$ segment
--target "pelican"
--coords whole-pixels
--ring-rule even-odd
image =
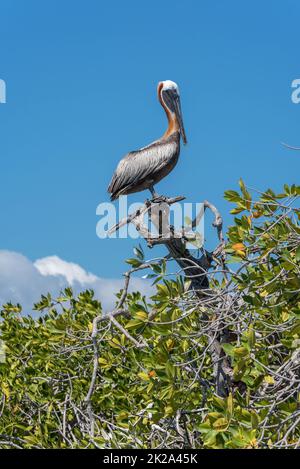
[[[180,134],[184,144],[187,143],[183,122],[180,99],[179,89],[176,83],[169,80],[158,82],[157,92],[159,101],[166,113],[168,121],[168,128],[162,137],[149,145],[138,150],[130,152],[120,161],[114,173],[108,188],[112,200],[116,199],[121,195],[129,194],[149,189],[153,199],[157,199],[162,198],[154,191],[154,185],[170,173],[177,163],[180,151]]]

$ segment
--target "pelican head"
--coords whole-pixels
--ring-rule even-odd
[[[174,82],[170,80],[159,82],[158,87],[158,93],[159,99],[162,105],[165,109],[170,121],[170,118],[173,122],[177,122],[184,145],[187,143],[182,114],[181,108],[180,95],[178,85]]]

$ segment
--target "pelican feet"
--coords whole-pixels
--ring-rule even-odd
[[[151,200],[152,203],[157,203],[166,202],[168,201],[168,197],[156,194],[155,195]]]
[[[152,203],[156,203],[167,202],[168,198],[168,197],[160,195],[156,193],[154,187],[152,186],[150,186],[149,189],[151,193],[152,197],[151,201]]]

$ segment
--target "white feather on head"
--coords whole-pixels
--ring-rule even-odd
[[[162,81],[163,85],[162,90],[167,90],[171,89],[176,90],[179,95],[179,90],[178,85],[174,82],[170,80],[164,80],[166,81]]]

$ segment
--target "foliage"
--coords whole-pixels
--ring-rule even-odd
[[[299,371],[300,315],[300,210],[295,206],[300,194],[300,187],[286,185],[281,195],[268,190],[252,201],[253,196],[240,180],[240,191],[226,191],[225,198],[236,205],[232,211],[237,216],[228,231],[226,249],[226,268],[217,258],[209,273],[210,289],[199,293],[191,291],[181,272],[176,278],[167,276],[166,260],[146,262],[141,247],[135,250],[135,258],[128,260],[134,271],[149,268],[156,288],[154,296],[148,301],[138,293],[118,295],[122,308],[116,308],[114,318],[103,315],[100,304],[89,290],[74,298],[71,289],[66,289],[56,301],[47,294],[35,308],[42,313],[37,319],[22,314],[19,306],[8,304],[2,309],[1,337],[5,345],[6,361],[0,365],[2,400],[0,408],[0,446],[28,448],[170,448],[183,447],[206,448],[279,448],[298,447],[300,443],[300,375]],[[217,384],[221,376],[224,381],[223,392],[219,392]]]

